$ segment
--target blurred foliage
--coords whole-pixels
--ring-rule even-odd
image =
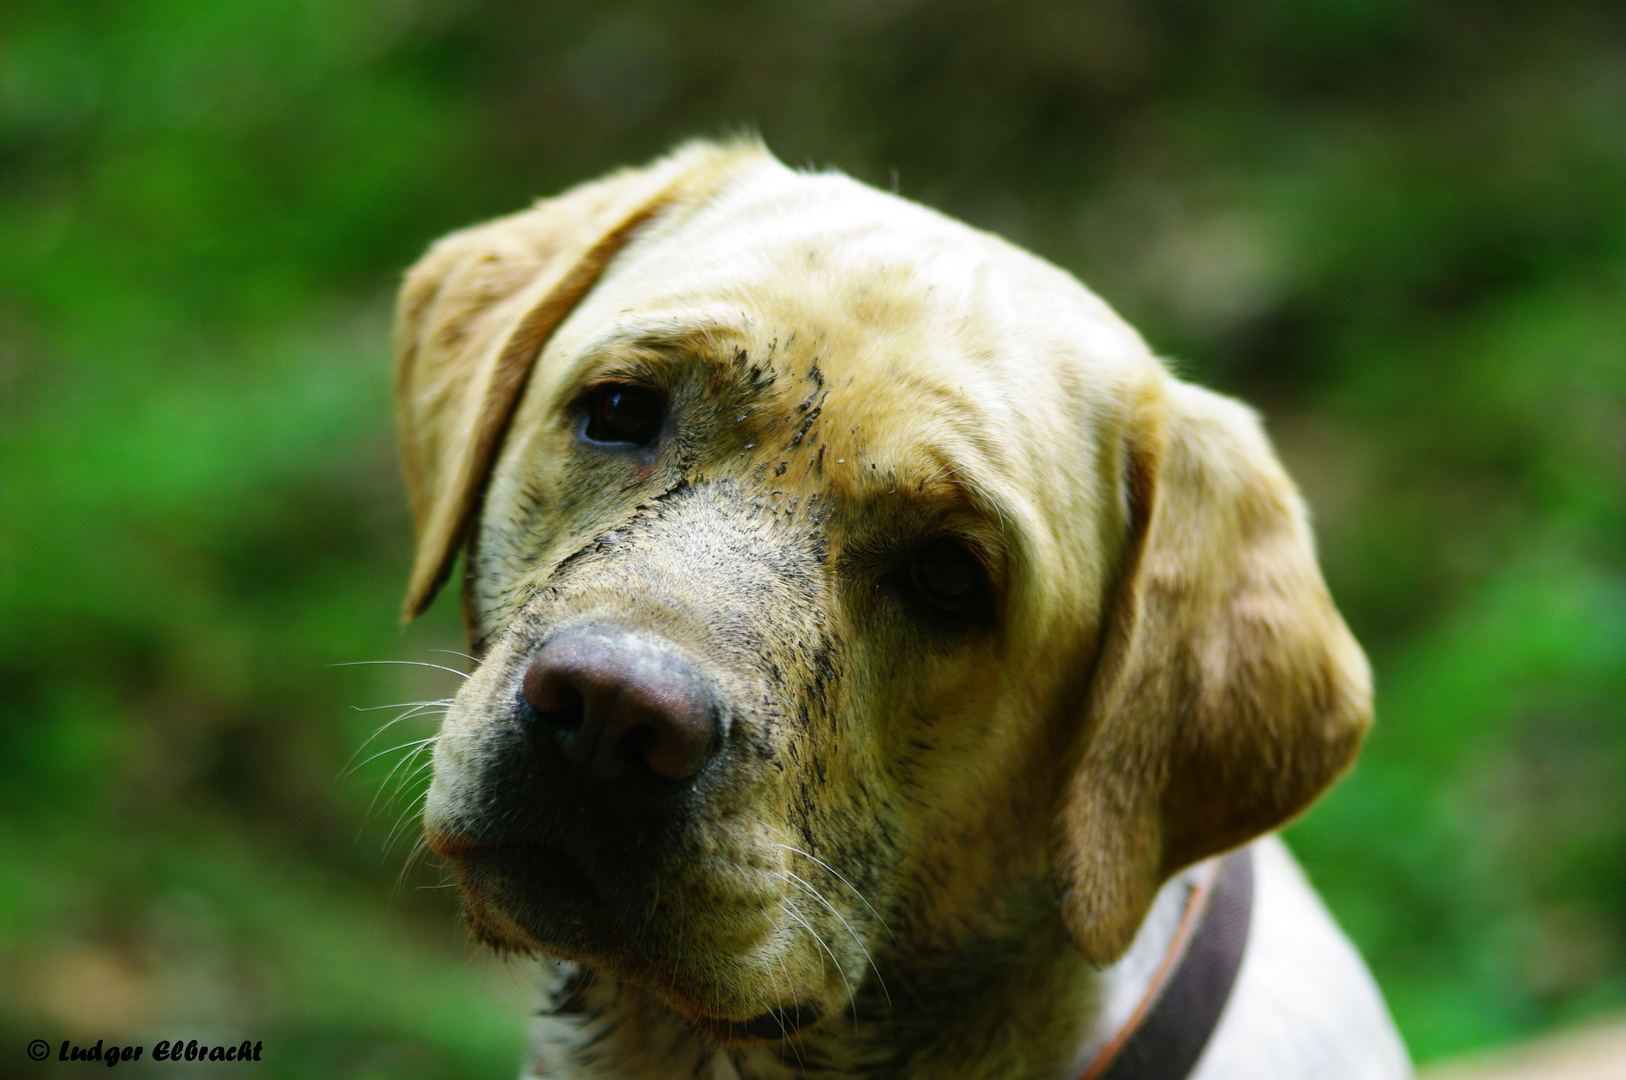
[[[398,272],[436,235],[698,135],[755,126],[787,163],[833,165],[1006,235],[1081,275],[1192,376],[1257,403],[1315,509],[1327,577],[1376,666],[1381,720],[1360,766],[1291,836],[1332,907],[1367,954],[1419,1058],[1495,1042],[1626,1002],[1626,10],[1612,3],[1384,0],[648,2],[365,0],[9,0],[0,10],[0,988],[0,1075],[19,1075],[31,1037],[264,1039],[264,1076],[512,1076],[527,977],[493,967],[463,944],[436,878],[378,847],[424,780],[412,776],[394,810],[367,809],[405,749],[338,776],[383,715],[346,707],[440,698],[456,679],[428,668],[327,666],[360,659],[439,661],[460,642],[450,602],[402,637],[394,624],[409,529],[396,477],[387,385],[387,311]],[[423,715],[384,736],[385,748],[433,730]]]

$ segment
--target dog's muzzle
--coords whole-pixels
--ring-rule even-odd
[[[505,666],[496,695],[496,714],[462,737],[461,763],[445,769],[437,762],[437,781],[454,776],[457,794],[440,802],[432,798],[427,822],[431,847],[460,862],[473,857],[524,864],[527,871],[563,858],[595,882],[602,899],[633,901],[675,831],[681,832],[704,797],[698,788],[722,749],[729,724],[717,693],[685,649],[658,633],[610,622],[563,627]]]
[[[486,944],[572,959],[652,989],[722,1039],[742,1039],[793,1028],[824,1009],[821,961],[802,958],[808,970],[796,985],[763,992],[800,953],[787,957],[782,900],[795,881],[783,872],[787,770],[809,729],[824,724],[841,663],[827,630],[824,548],[817,515],[740,494],[732,482],[687,487],[642,509],[632,521],[595,540],[551,574],[497,638],[447,714],[435,752],[435,775],[423,814],[426,839],[455,869],[471,929]],[[782,1007],[797,1019],[765,1016]]]

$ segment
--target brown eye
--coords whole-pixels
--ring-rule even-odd
[[[600,388],[590,395],[586,403],[587,421],[584,433],[588,440],[606,443],[629,443],[640,446],[652,445],[660,433],[664,418],[665,398],[659,392],[643,387],[616,384]]]
[[[911,556],[909,567],[910,581],[922,598],[935,607],[946,612],[958,612],[966,608],[976,596],[981,578],[981,567],[975,557],[960,543],[945,538],[928,542]]]

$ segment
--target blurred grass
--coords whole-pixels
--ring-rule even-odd
[[[327,667],[354,660],[433,660],[460,641],[449,603],[403,636],[394,624],[409,531],[394,461],[387,381],[387,310],[397,273],[437,234],[658,151],[684,136],[756,125],[786,162],[832,164],[1011,237],[1080,274],[1190,375],[1257,403],[1314,508],[1329,582],[1377,667],[1380,722],[1361,765],[1291,836],[1329,901],[1367,954],[1419,1058],[1505,1041],[1626,1003],[1626,13],[1610,3],[1410,3],[1357,0],[1119,3],[485,3],[426,0],[14,0],[0,12],[0,870],[0,1075],[25,1075],[19,1047],[31,1037],[265,1039],[268,1076],[511,1076],[521,1051],[523,976],[494,971],[462,943],[434,874],[415,871],[394,891],[406,846],[379,854],[397,810],[366,811],[397,757],[386,755],[339,780],[344,763],[386,714],[347,708],[444,696],[453,677],[404,667]]]

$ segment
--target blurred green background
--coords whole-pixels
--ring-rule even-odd
[[[389,805],[396,750],[341,778],[345,762],[388,713],[351,709],[448,695],[457,679],[429,668],[328,666],[379,659],[460,663],[430,650],[461,646],[453,602],[403,634],[395,622],[410,529],[395,463],[387,377],[389,303],[401,270],[438,234],[660,151],[682,137],[756,127],[786,163],[832,165],[1005,235],[1079,274],[1190,376],[1256,403],[1315,511],[1327,578],[1376,667],[1380,722],[1358,769],[1290,835],[1333,909],[1365,952],[1420,1060],[1494,1044],[1626,1005],[1626,8],[1603,1],[1161,0],[1154,2],[481,2],[457,0],[8,0],[0,9],[0,1076],[29,1075],[26,1040],[264,1039],[260,1077],[512,1077],[530,976],[466,947],[433,870],[398,876],[413,837],[384,848],[424,776]],[[402,722],[377,747],[423,738],[433,717]]]

